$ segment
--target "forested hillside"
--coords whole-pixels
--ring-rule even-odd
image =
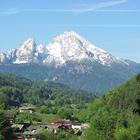
[[[40,81],[32,82],[31,80],[21,77],[9,74],[10,75],[0,74],[0,93],[6,96],[7,105],[10,106],[19,106],[23,104],[21,103],[29,103],[31,104],[40,106],[45,105],[54,106],[52,105],[63,106],[70,105],[74,104],[78,106],[81,104],[81,105],[85,105],[85,104],[90,102],[94,96],[84,91],[80,90],[74,90],[65,85],[51,82],[46,82]]]
[[[50,65],[30,64],[19,64],[21,65],[16,64],[0,65],[0,73],[11,73],[22,76],[28,78],[32,80],[39,80],[52,81],[56,83],[61,83],[75,89],[80,89],[85,90],[91,92],[96,92],[96,95],[100,95],[106,92],[111,89],[116,87],[124,83],[131,77],[136,74],[137,74],[140,69],[140,65],[133,63],[129,65],[129,67],[118,65],[113,65],[109,67],[99,64],[95,62],[91,63],[87,61],[83,62],[68,62],[63,66],[59,67],[55,67]]]
[[[133,78],[125,84],[103,95],[102,97],[95,100],[93,102],[88,109],[84,111],[81,115],[81,117],[83,113],[83,118],[80,119],[83,119],[90,120],[90,127],[85,133],[83,137],[83,140],[130,140],[139,140],[140,138],[140,74],[137,75],[137,76]],[[87,113],[89,115],[84,115]]]
[[[77,90],[73,90],[68,87],[61,84],[55,84],[51,82],[33,82],[25,78],[20,77],[13,75],[6,75],[0,74],[0,102],[1,118],[0,122],[4,121],[3,120],[3,114],[4,110],[9,108],[13,111],[19,106],[26,104],[31,104],[36,107],[36,112],[34,116],[26,114],[17,114],[16,121],[17,123],[21,123],[29,121],[30,123],[34,124],[54,118],[58,118],[77,119],[82,122],[86,122],[90,121],[90,127],[84,132],[80,138],[83,140],[140,140],[140,78],[140,74],[134,77],[126,83],[119,87],[115,89],[110,91],[102,96],[95,99],[93,95],[85,92]],[[5,124],[0,123],[0,128],[5,131],[0,132],[1,137],[11,130],[7,121]],[[92,102],[89,106],[89,104],[92,100]]]
[[[9,74],[8,75],[0,74],[0,131],[0,139],[4,139],[11,140],[12,136],[11,125],[7,119],[6,119],[4,114],[7,112],[15,113],[16,117],[14,122],[22,124],[23,123],[28,123],[34,125],[43,124],[47,121],[54,119],[72,119],[70,120],[78,119],[77,117],[79,113],[80,112],[85,108],[87,108],[89,104],[94,98],[93,94],[88,93],[84,91],[78,90],[74,90],[64,85],[50,82],[38,81],[34,81],[34,82],[28,79],[21,77]],[[34,115],[27,113],[19,113],[19,107],[21,106],[28,106],[32,107],[36,110],[35,111]],[[64,137],[68,136],[66,134]]]

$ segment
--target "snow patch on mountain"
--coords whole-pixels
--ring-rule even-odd
[[[49,64],[62,65],[66,63],[68,61],[73,61],[78,62],[82,61],[87,60],[91,62],[97,62],[103,65],[110,66],[115,63],[117,63],[125,65],[129,65],[129,63],[112,55],[109,53],[95,46],[84,38],[78,34],[72,31],[70,32],[65,32],[61,35],[57,36],[54,40],[45,47],[41,44],[37,46],[34,40],[34,38],[30,38],[22,44],[16,49],[11,50],[7,53],[0,53],[0,63],[11,63],[15,64],[30,63],[38,63]]]
[[[18,48],[14,51],[16,52],[15,55],[15,61],[12,63],[16,64],[25,63],[37,62],[37,59],[35,55],[36,48],[36,44],[35,43],[34,38],[29,38],[26,42],[20,45],[19,48]]]
[[[123,60],[119,59],[118,58],[113,56],[107,52],[95,46],[90,42],[85,39],[78,34],[72,31],[73,32],[63,32],[65,33],[55,38],[52,43],[50,43],[47,47],[48,51],[48,55],[47,62],[56,61],[60,63],[61,64],[63,64],[68,61],[80,61],[87,60],[94,61],[98,62],[103,65],[107,65],[109,66],[113,63],[121,63],[126,64]]]

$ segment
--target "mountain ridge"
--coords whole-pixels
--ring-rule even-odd
[[[79,89],[86,90],[90,92],[96,92],[97,94],[101,94],[115,87],[120,85],[128,80],[132,76],[136,74],[140,71],[140,64],[134,62],[129,60],[125,60],[118,58],[103,50],[95,46],[81,36],[74,32],[64,32],[63,34],[58,36],[50,43],[45,47],[42,45],[37,45],[32,37],[25,42],[21,44],[18,48],[8,52],[9,53],[0,53],[0,72],[5,73],[12,73],[20,75],[33,80],[40,80],[53,81],[53,82],[65,84],[73,88]]]
[[[12,50],[7,53],[0,53],[0,63],[5,64],[12,64],[35,63],[49,64],[53,62],[61,64],[65,64],[68,61],[85,61],[83,60],[95,61],[103,65],[105,65],[109,66],[114,63],[121,63],[125,65],[129,65],[129,63],[124,60],[114,56],[104,50],[97,47],[90,42],[88,41],[78,34],[72,31],[70,32],[65,32],[62,34],[53,39],[54,40],[45,47],[41,44],[40,45],[36,45],[34,38],[30,38],[19,46],[18,48]]]

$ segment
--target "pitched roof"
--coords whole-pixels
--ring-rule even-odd
[[[60,127],[61,126],[53,126],[47,125],[47,128],[50,129],[56,129]]]
[[[38,125],[31,125],[26,129],[29,131],[36,130],[40,128],[42,128],[42,126]]]
[[[61,119],[63,120],[54,120],[50,121],[49,125],[50,124],[55,124],[68,125],[72,125],[72,121],[71,120],[67,120],[63,119],[65,120]]]
[[[24,110],[34,110],[36,108],[33,106],[21,106],[23,107],[19,107],[19,109]]]
[[[24,126],[23,124],[14,124],[10,127],[14,128],[18,129],[17,128],[21,130]]]
[[[78,121],[74,121],[73,120],[72,125],[80,126],[82,124]]]

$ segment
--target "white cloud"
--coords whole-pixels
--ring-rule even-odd
[[[95,11],[100,12],[115,12],[112,10],[106,10],[108,11],[104,10],[101,10],[101,9],[110,7],[124,3],[128,2],[126,1],[128,0],[112,0],[105,2],[93,3],[82,5],[80,5],[80,7],[82,6],[82,8],[78,8],[66,9],[24,9],[24,11],[33,12],[61,12],[74,13],[78,13],[93,12],[97,12]],[[119,11],[122,12],[123,12],[123,10]],[[125,12],[127,12],[126,10]],[[117,13],[117,10],[116,11]]]
[[[79,12],[95,12],[95,11],[110,7],[117,5],[122,4],[127,2],[127,0],[110,0],[112,1],[103,2],[92,4],[86,5],[85,8],[83,8],[79,9]]]
[[[117,5],[122,4],[127,2],[129,0],[110,0],[110,1],[95,3],[85,5],[81,8],[76,8],[66,9],[46,9],[48,8],[44,9],[9,9],[5,11],[0,11],[0,16],[7,16],[20,13],[23,12],[55,12],[70,13],[77,13],[81,14],[79,13],[92,12],[140,12],[140,10],[106,10],[108,9],[104,10],[102,9],[110,7]],[[81,7],[81,5],[79,6]]]
[[[0,11],[0,17],[5,16],[13,15],[21,12],[20,10],[16,9],[9,9],[5,11]]]
[[[33,24],[20,24],[18,25],[27,26],[41,26],[56,27],[71,27],[86,28],[140,28],[140,24],[39,24],[39,25],[35,23]]]
[[[140,9],[127,9],[129,10],[125,9],[115,9],[117,10],[109,9],[104,10],[100,9],[102,10],[96,10],[96,12],[110,12],[114,13],[112,12],[116,13],[120,13],[118,12],[123,13],[136,13],[140,12]]]

